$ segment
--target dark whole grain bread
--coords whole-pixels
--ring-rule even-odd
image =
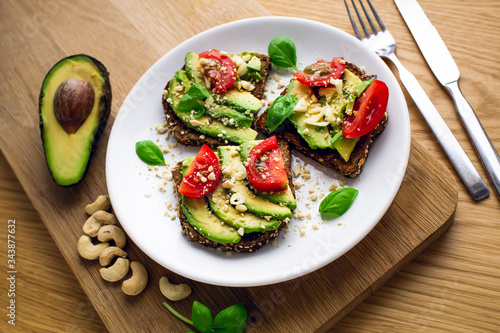
[[[182,211],[182,197],[178,192],[179,200],[179,210],[178,214],[183,234],[187,237],[189,241],[196,242],[208,247],[217,248],[224,251],[245,252],[253,252],[271,241],[278,236],[279,232],[287,225],[287,222],[281,221],[280,226],[275,230],[270,230],[263,233],[259,233],[257,232],[243,235],[241,242],[234,244],[223,244],[207,239],[197,232],[190,224],[188,220]],[[281,149],[290,187],[294,194],[294,189],[292,180],[290,150],[288,144],[285,142],[278,142]],[[175,189],[177,190],[182,180],[182,174],[181,170],[182,166],[182,162],[179,162],[172,170],[172,174],[175,185]]]
[[[189,127],[176,116],[169,103],[162,97],[162,102],[166,119],[166,123],[169,130],[179,143],[191,146],[199,146],[206,144],[213,149],[219,146],[227,144],[224,140],[206,135],[204,135]],[[259,73],[263,79],[255,85],[255,89],[251,92],[257,99],[262,99],[266,82],[271,69],[271,63],[267,55],[260,54],[257,56],[261,61],[261,70]],[[167,90],[170,82],[168,82],[164,89]]]
[[[295,149],[314,160],[324,165],[334,169],[343,175],[353,178],[358,176],[363,168],[369,153],[374,138],[384,130],[388,120],[388,113],[386,112],[383,118],[376,128],[369,133],[361,137],[347,162],[343,159],[337,151],[333,149],[311,149],[307,143],[298,133],[294,125],[287,120],[271,134],[266,125],[267,115],[268,109],[255,117],[254,124],[254,128],[266,135],[276,135],[278,139],[289,143],[292,149]],[[351,63],[346,62],[346,68],[356,75],[362,80],[367,80],[374,79],[374,75],[366,74],[362,69]],[[286,93],[286,88],[282,93]]]

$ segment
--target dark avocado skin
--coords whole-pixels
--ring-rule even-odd
[[[50,76],[53,70],[62,62],[67,60],[71,60],[75,58],[82,57],[86,58],[92,62],[97,68],[103,80],[102,92],[98,107],[99,114],[98,112],[99,125],[92,135],[93,135],[92,143],[88,149],[90,150],[89,157],[86,162],[85,170],[79,179],[71,184],[61,184],[50,168],[48,167],[50,174],[54,181],[59,185],[65,187],[69,187],[77,184],[81,182],[87,173],[91,158],[103,133],[110,115],[112,100],[112,91],[107,68],[98,60],[91,56],[84,54],[74,54],[60,60],[48,71],[43,81],[40,91],[38,107],[40,134],[44,151],[44,155],[48,166],[46,145],[44,137],[44,130],[45,132],[42,116],[42,102],[45,96],[44,91],[45,82]]]

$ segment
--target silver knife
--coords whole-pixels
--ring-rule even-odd
[[[466,100],[461,91],[458,85],[460,73],[458,68],[442,39],[416,0],[394,0],[400,12],[429,66],[438,80],[447,90],[453,99],[457,110],[466,129],[499,196],[500,196],[500,157],[472,108]]]

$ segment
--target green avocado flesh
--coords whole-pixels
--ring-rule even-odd
[[[253,189],[254,193],[258,196],[276,204],[285,204],[290,210],[296,209],[297,205],[295,198],[289,186],[284,190],[279,192],[273,193],[264,193]],[[239,153],[242,161],[246,161],[248,155],[253,148],[263,140],[254,140],[252,141],[246,141],[241,144],[241,149]]]
[[[177,71],[175,76],[171,80],[168,88],[167,101],[170,105],[175,113],[185,125],[201,133],[224,140],[236,143],[255,139],[258,133],[249,127],[253,124],[253,118],[256,111],[262,107],[263,103],[249,92],[245,91],[240,91],[233,87],[223,94],[217,94],[207,86],[208,82],[201,74],[202,66],[198,54],[191,52],[185,56],[185,65],[184,70]],[[181,112],[177,107],[179,102],[184,95],[188,93],[189,89],[194,83],[210,91],[210,95],[207,99],[201,100],[196,99],[205,111],[201,117],[195,117],[188,112]]]
[[[242,204],[251,212],[259,216],[275,218],[281,220],[292,217],[291,210],[285,205],[276,204],[258,196],[249,189],[246,184],[246,171],[238,152],[234,146],[223,146],[218,148],[220,157],[221,155],[224,178],[232,183],[234,186],[229,189],[230,194],[234,196],[235,194],[242,199]]]
[[[309,102],[312,108],[316,106],[321,107],[328,104],[334,112],[334,117],[341,121],[337,124],[331,124],[327,126],[316,126],[306,122],[307,119],[306,112],[298,112],[294,111],[288,118],[292,124],[296,127],[298,133],[307,143],[311,149],[333,149],[337,150],[344,160],[348,161],[353,150],[360,138],[349,139],[343,136],[342,132],[341,122],[344,116],[344,109],[353,107],[354,103],[353,99],[356,90],[356,86],[362,81],[355,75],[346,69],[343,76],[343,94],[337,94],[335,87],[326,89],[323,95],[318,101],[310,87],[302,84],[293,78],[285,93],[295,95],[299,100],[302,99]],[[327,121],[326,117],[320,121]]]
[[[104,65],[92,57],[81,54],[68,57],[61,60],[52,67],[47,74],[42,84],[39,99],[39,111],[41,138],[45,153],[46,161],[51,174],[56,183],[62,186],[74,185],[82,180],[86,171],[93,151],[106,124],[110,110],[112,96],[108,73]],[[62,105],[56,102],[57,96],[62,96],[58,89],[63,83],[76,80],[83,83],[93,90],[93,97],[86,98],[90,109],[87,117],[82,117],[82,122],[74,132],[70,132],[62,125],[55,111],[55,105]],[[77,100],[78,92],[73,91],[65,95],[66,100],[73,98]]]
[[[191,226],[199,233],[206,238],[216,242],[224,244],[227,243],[237,243],[241,241],[241,237],[234,228],[224,223],[215,215],[209,210],[205,198],[190,198],[182,195],[182,210]]]
[[[238,243],[241,239],[241,234],[245,234],[257,232],[261,233],[270,230],[276,230],[280,225],[280,221],[276,219],[261,217],[250,212],[239,212],[229,203],[228,192],[219,184],[215,191],[206,197],[202,198],[190,198],[182,195],[182,210],[191,226],[197,230],[200,234],[206,238],[219,243]],[[184,176],[188,169],[194,158],[189,158],[182,163],[182,174]]]
[[[224,244],[231,243],[237,243],[241,241],[241,237],[238,233],[236,229],[226,224],[211,212],[207,203],[206,197],[200,198],[190,198],[182,195],[182,204],[181,208],[189,223],[194,229],[204,237],[215,242]],[[186,160],[182,165],[182,176],[184,176],[189,166],[194,159],[194,157]]]

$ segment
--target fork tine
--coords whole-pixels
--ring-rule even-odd
[[[361,35],[359,30],[358,29],[354,19],[352,16],[347,3],[346,0],[344,0],[344,2],[348,15],[349,18],[354,31],[356,36],[359,40],[363,39],[362,35]]]
[[[381,19],[377,13],[374,7],[370,1],[371,0],[367,0],[368,3],[378,23],[382,30],[382,31],[386,31],[387,30]]]
[[[359,21],[361,25],[366,37],[368,38],[370,35],[370,33],[367,28],[363,21],[363,20],[361,16],[355,3],[354,4],[354,0],[351,0],[351,2],[356,13]]]
[[[371,27],[374,34],[377,34],[378,30],[376,26],[375,26],[362,1],[363,0],[359,0],[359,1],[367,19]]]

